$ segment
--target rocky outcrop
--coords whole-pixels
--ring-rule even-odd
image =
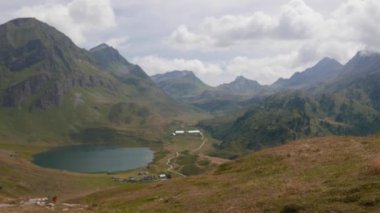
[[[106,88],[112,91],[117,91],[118,85],[94,75],[81,75],[73,77],[61,77],[53,79],[49,74],[38,74],[30,77],[7,88],[2,95],[0,92],[0,106],[7,107],[18,107],[24,104],[27,108],[28,106],[30,110],[45,109],[55,106],[58,106],[61,102],[63,97],[68,90],[73,87],[79,87],[88,88],[97,86]]]
[[[45,75],[37,75],[27,78],[27,79],[13,85],[6,89],[2,95],[1,102],[1,106],[8,107],[17,107],[29,98],[36,94],[44,87],[45,83],[49,80],[49,76]]]

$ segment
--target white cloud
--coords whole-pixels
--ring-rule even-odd
[[[232,76],[238,73],[257,80],[262,83],[271,83],[279,77],[288,77],[296,71],[301,71],[308,66],[312,65],[325,56],[332,57],[344,63],[354,55],[359,49],[367,49],[380,51],[380,29],[378,25],[380,18],[380,1],[374,0],[347,0],[334,9],[329,14],[318,12],[304,2],[311,0],[290,0],[287,4],[283,5],[278,13],[266,13],[262,11],[257,11],[247,15],[235,14],[237,15],[210,16],[205,18],[191,29],[187,26],[182,25],[181,29],[186,29],[186,33],[194,38],[207,38],[203,45],[192,44],[185,39],[175,40],[170,37],[171,43],[179,50],[182,46],[186,46],[183,50],[198,52],[236,52],[238,56],[245,52],[252,57],[233,56],[222,70]]]
[[[268,57],[257,59],[248,58],[239,56],[232,59],[227,66],[225,70],[233,76],[241,75],[248,78],[256,80],[262,84],[270,84],[277,80],[278,78],[283,77],[289,77],[295,71],[306,68],[304,67],[299,67],[291,62],[296,60],[298,56],[298,52],[292,52],[287,55],[279,55],[275,57]]]
[[[196,34],[189,31],[186,26],[182,25],[181,25],[169,36],[168,43],[174,47],[178,47],[180,49],[187,49],[200,48],[212,46],[214,42],[209,36]],[[176,46],[178,45],[176,44],[182,44],[180,45]]]
[[[250,40],[256,41],[259,40],[277,39],[281,40],[298,39],[307,39],[313,36],[316,32],[318,27],[323,21],[323,16],[308,6],[301,0],[292,0],[282,8],[279,16],[272,16],[261,11],[255,12],[250,15],[226,15],[218,18],[214,17],[207,17],[200,23],[196,33],[188,30],[187,26],[181,25],[172,33],[169,39],[175,47],[186,46],[185,50],[191,48],[198,50],[208,49],[212,46],[216,48],[221,47],[231,47],[243,41]],[[209,45],[192,45],[196,39],[175,39],[178,37],[172,36],[177,34],[186,35],[191,35],[191,38],[208,38],[201,41],[214,41],[206,43]]]
[[[333,17],[336,24],[336,32],[343,30],[340,34],[342,39],[353,41],[362,44],[367,48],[378,50],[380,50],[380,43],[379,39],[380,35],[380,28],[378,27],[380,19],[380,1],[376,0],[349,0],[343,4],[334,12]]]
[[[93,32],[99,32],[116,26],[116,21],[110,0],[74,0],[66,4],[43,4],[35,6],[31,6],[23,7],[15,12],[15,16],[20,17],[34,17],[38,19],[54,26],[65,33],[74,40],[75,43],[81,44],[86,41],[85,33],[92,31]]]
[[[317,29],[323,22],[323,16],[315,11],[310,7],[302,0],[291,0],[289,3],[282,7],[281,15],[277,18],[278,24],[275,30],[277,35],[279,39],[304,39],[312,37],[316,33]]]
[[[298,50],[302,49],[304,51],[313,45],[315,55],[312,60],[322,56],[319,54],[327,54],[336,56],[342,60],[347,60],[347,51],[342,51],[342,47],[346,45],[346,50],[349,48],[359,48],[364,46],[380,50],[380,28],[377,26],[380,19],[380,1],[372,0],[349,0],[342,4],[328,16],[314,10],[302,0],[292,0],[280,8],[279,15],[271,15],[261,11],[257,11],[249,15],[226,15],[219,17],[215,17],[211,16],[204,19],[193,30],[189,30],[188,26],[182,25],[175,30],[169,38],[171,44],[178,49],[188,50],[203,51],[216,51],[222,48],[226,51],[233,49],[242,50],[260,45],[264,45],[271,49],[274,43],[278,44],[281,42],[280,46],[285,46],[296,42],[293,47]],[[198,39],[175,39],[174,34],[189,35],[189,37]],[[325,50],[330,45],[339,49],[332,48]],[[283,54],[284,52],[277,53]]]
[[[192,71],[199,77],[203,80],[213,85],[218,84],[217,79],[212,80],[213,77],[222,75],[223,71],[221,67],[216,63],[206,63],[196,59],[169,59],[151,55],[139,58],[133,58],[132,62],[137,64],[141,66],[149,75],[152,75],[160,73],[164,73],[168,71],[181,70],[187,70]]]
[[[203,34],[208,35],[216,40],[215,44],[219,46],[229,46],[235,42],[241,40],[251,39],[255,38],[262,37],[271,33],[276,26],[272,18],[269,16],[261,12],[257,12],[250,16],[239,16],[227,15],[220,18],[211,17],[207,17],[201,24],[200,30]]]

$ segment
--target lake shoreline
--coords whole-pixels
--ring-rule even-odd
[[[85,173],[114,173],[127,171],[147,166],[154,158],[154,152],[148,147],[128,147],[100,144],[93,145],[85,144],[87,145],[63,146],[54,148],[37,154],[33,156],[32,163],[42,167],[74,172]]]

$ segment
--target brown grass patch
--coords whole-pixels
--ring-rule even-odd
[[[369,174],[374,175],[379,175],[380,173],[380,155],[377,155],[371,159],[370,160],[368,164],[368,170]]]

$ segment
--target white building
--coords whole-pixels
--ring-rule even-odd
[[[187,133],[190,134],[199,134],[202,132],[199,130],[188,130]]]
[[[163,174],[159,174],[159,178],[162,180],[166,180],[167,179],[167,175],[162,173]]]

